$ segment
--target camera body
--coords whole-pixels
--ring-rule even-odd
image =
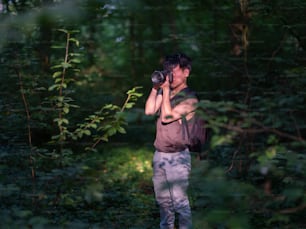
[[[151,78],[153,85],[157,86],[163,84],[165,82],[166,78],[167,74],[169,78],[169,82],[172,83],[173,81],[173,75],[171,71],[167,70],[159,71],[157,70],[152,73]]]

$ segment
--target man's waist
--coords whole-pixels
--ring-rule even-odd
[[[164,150],[155,147],[155,149],[157,152],[164,153],[174,153],[172,154],[177,153],[179,153],[184,151],[188,151],[190,150],[186,147],[187,148],[177,149],[162,149]]]

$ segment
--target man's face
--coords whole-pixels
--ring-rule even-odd
[[[171,87],[174,88],[175,88],[183,83],[187,82],[186,81],[186,77],[187,78],[189,74],[189,70],[188,69],[184,69],[180,68],[180,66],[178,65],[172,69],[173,78],[173,82],[171,83]]]

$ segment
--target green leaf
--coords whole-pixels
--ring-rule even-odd
[[[63,107],[63,112],[66,114],[70,113],[69,112],[69,108],[70,107],[67,106]]]
[[[118,130],[119,133],[126,134],[126,130],[122,127],[119,127]]]
[[[69,120],[64,118],[62,119],[62,123],[67,124],[69,124]]]
[[[56,84],[51,86],[48,88],[48,91],[52,91],[59,88],[59,86],[60,85]]]
[[[55,65],[51,67],[51,69],[62,68],[62,65]]]
[[[59,29],[57,30],[66,34],[70,33],[68,31],[68,30],[63,29]]]
[[[265,152],[268,158],[271,159],[275,157],[277,152],[276,149],[276,147],[271,147],[265,150],[267,151]]]
[[[84,130],[83,133],[88,136],[92,135],[91,134],[91,131],[89,130]]]
[[[52,45],[51,48],[54,49],[65,49],[65,46],[63,45]]]
[[[66,69],[71,67],[71,64],[70,64],[66,62],[62,62],[61,65],[62,67]]]
[[[77,47],[78,45],[79,47],[79,41],[78,40],[74,38],[70,38],[69,41],[71,41],[75,43]]]
[[[68,55],[72,57],[75,56],[81,56],[81,54],[79,53],[71,53]]]
[[[124,106],[128,109],[132,108],[135,104],[136,103],[131,102],[129,103],[128,103]]]
[[[57,101],[59,102],[63,102],[64,100],[64,96],[57,96]]]
[[[117,131],[117,129],[115,128],[110,128],[110,130],[109,128],[107,132],[108,136],[113,136]]]
[[[75,63],[81,63],[80,59],[74,58],[75,59],[71,59],[70,62]]]
[[[90,126],[88,127],[95,129],[97,128],[97,124],[93,123],[92,123],[88,125]]]
[[[52,76],[53,78],[57,78],[57,77],[62,75],[62,72],[58,71],[56,72],[54,72]]]

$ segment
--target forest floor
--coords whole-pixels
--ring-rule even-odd
[[[29,152],[21,150],[17,152],[12,149],[5,149],[1,151],[1,165],[0,169],[1,179],[0,187],[1,193],[0,197],[1,203],[0,211],[2,228],[80,228],[98,228],[117,229],[128,228],[132,229],[157,228],[159,223],[159,216],[158,209],[155,203],[153,189],[151,180],[152,174],[151,162],[153,154],[152,150],[145,147],[112,146],[103,148],[97,152],[87,152],[75,154],[68,151],[58,159],[55,154],[45,155],[41,153],[35,156],[35,161],[29,162]]]

